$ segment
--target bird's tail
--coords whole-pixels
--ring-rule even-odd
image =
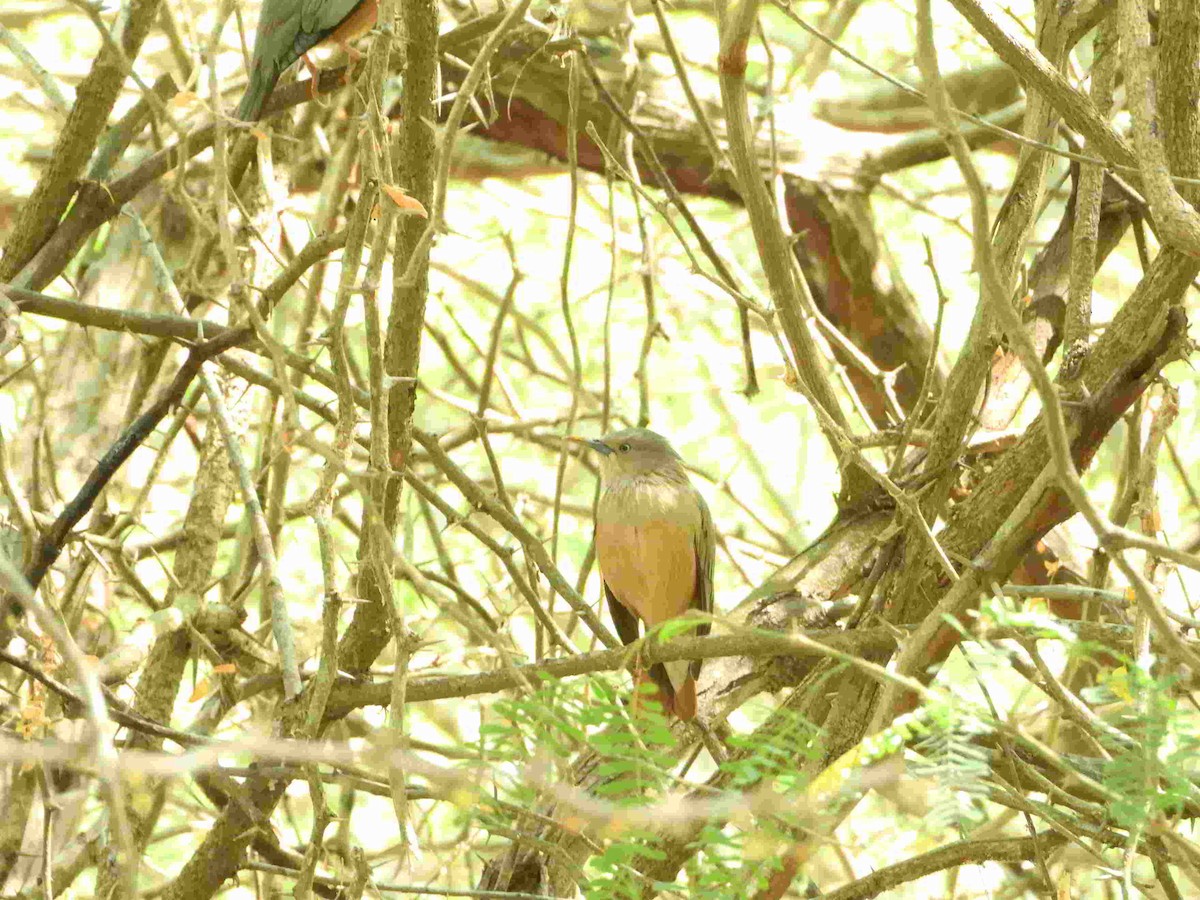
[[[682,721],[690,721],[695,717],[697,702],[695,680],[689,676],[681,686],[675,690],[671,710]]]
[[[271,78],[258,67],[253,67],[247,88],[238,107],[237,115],[240,120],[250,122],[256,121],[260,116],[263,108],[275,85],[277,78]]]
[[[657,690],[649,696],[660,701],[666,713],[673,715],[684,721],[689,721],[694,718],[697,706],[695,681],[685,663],[675,671],[670,671],[666,666],[677,667],[676,663],[666,664],[656,664],[650,667],[649,674]]]

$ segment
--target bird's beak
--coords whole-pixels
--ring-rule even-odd
[[[601,441],[597,439],[589,439],[578,436],[572,435],[567,437],[567,440],[582,444],[599,452],[604,455],[609,455],[613,453],[613,450]]]

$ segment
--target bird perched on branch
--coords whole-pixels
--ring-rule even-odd
[[[715,531],[707,505],[690,481],[681,459],[665,438],[651,430],[636,428],[614,432],[596,440],[572,437],[599,453],[603,492],[596,511],[595,536],[597,558],[614,624],[621,639],[628,645],[639,638],[639,619],[649,629],[694,610],[710,614],[713,609],[713,569],[715,553]],[[701,669],[701,660],[652,664],[649,671],[666,711],[686,721],[693,718],[697,709],[695,681]],[[696,629],[697,634],[708,634],[711,624],[703,621]]]
[[[257,120],[278,79],[289,66],[302,56],[315,79],[316,69],[306,56],[308,51],[322,44],[335,44],[342,47],[354,61],[362,56],[350,46],[350,42],[367,33],[376,23],[378,12],[378,0],[265,0],[262,7],[254,47],[249,83],[238,109],[238,117],[245,121]]]

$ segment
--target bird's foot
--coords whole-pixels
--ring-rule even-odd
[[[311,60],[307,53],[301,56],[300,61],[304,62],[304,66],[308,71],[308,99],[314,102],[318,102],[317,86],[320,82],[320,71],[316,63]]]
[[[308,83],[308,92],[311,101],[320,103],[318,88],[319,85],[320,69],[306,53],[301,58],[302,63],[310,76]]]
[[[363,53],[347,42],[341,42],[340,46],[346,54],[349,60],[347,66],[343,69],[340,80],[344,87],[350,84],[352,74],[359,61],[363,58]]]
[[[665,713],[669,715],[672,711],[670,698],[666,697],[649,673],[642,665],[639,659],[634,670],[634,684],[631,708],[632,715],[637,718],[645,704],[649,702],[657,702]]]

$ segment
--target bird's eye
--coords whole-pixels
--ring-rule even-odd
[[[630,445],[627,443],[622,443],[618,449],[622,452],[628,452],[630,449]]]

